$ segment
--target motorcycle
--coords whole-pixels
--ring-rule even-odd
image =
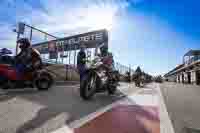
[[[53,79],[51,75],[44,68],[40,67],[37,69],[33,71],[29,71],[24,73],[19,77],[19,74],[16,69],[15,64],[15,58],[14,58],[10,56],[4,56],[3,58],[5,59],[6,57],[7,61],[2,61],[1,59],[0,70],[0,88],[5,89],[14,89],[19,88],[32,87],[30,88],[36,87],[40,90],[48,90],[51,86],[53,82]]]
[[[137,87],[141,87],[142,82],[141,77],[141,75],[137,74],[136,73],[133,77],[134,83],[135,81],[135,86]]]
[[[107,91],[109,95],[111,95],[115,93],[117,89],[118,83],[118,75],[119,75],[118,71],[113,71],[112,66],[112,60],[110,57],[106,57],[100,58],[102,57],[96,57],[90,64],[88,68],[85,73],[85,75],[82,80],[80,86],[80,95],[84,100],[88,100],[92,98],[96,92],[97,93],[105,92]]]
[[[137,87],[141,87],[141,82],[138,80],[135,81],[135,86]]]

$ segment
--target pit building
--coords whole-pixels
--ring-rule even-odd
[[[200,85],[200,50],[189,50],[183,57],[183,59],[182,64],[181,64],[177,66],[172,70],[168,72],[168,73],[164,75],[164,77],[166,80],[167,81],[175,82],[179,83],[192,84]]]

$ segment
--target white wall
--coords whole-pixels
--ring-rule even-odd
[[[192,84],[196,84],[196,71],[191,71],[191,82]]]

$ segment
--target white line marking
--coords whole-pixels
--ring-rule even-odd
[[[160,105],[159,103],[160,107],[160,129],[161,133],[175,133],[172,123],[170,119],[169,114],[167,111],[167,110],[166,106],[164,102],[164,98],[161,92],[159,85],[157,84],[155,88],[158,92],[158,94],[160,97]]]
[[[65,126],[61,128],[59,128],[59,129],[52,132],[50,133],[74,133],[74,130],[68,127],[69,126]]]
[[[100,109],[92,113],[87,116],[82,118],[83,119],[76,120],[73,122],[69,124],[69,127],[73,128],[77,128],[82,126],[83,125],[99,116],[105,112],[120,104],[121,102],[121,100],[120,100],[118,101],[117,101],[111,104],[106,106],[106,107]]]

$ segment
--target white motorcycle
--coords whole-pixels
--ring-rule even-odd
[[[116,90],[118,83],[117,77],[118,75],[118,71],[113,71],[112,66],[112,59],[108,56],[104,57],[97,57],[89,63],[87,67],[88,67],[86,71],[80,86],[80,95],[84,100],[88,100],[92,98],[93,97],[95,93],[106,92],[107,90],[108,94],[113,94],[117,91]]]

